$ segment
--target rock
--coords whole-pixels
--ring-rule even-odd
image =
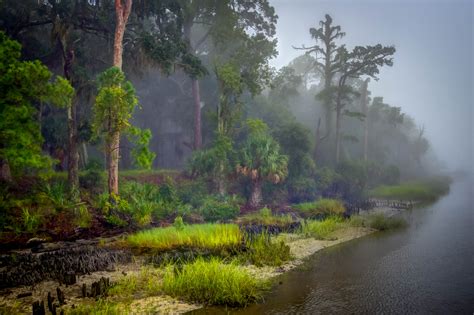
[[[26,244],[29,247],[34,247],[46,242],[47,242],[47,240],[43,238],[34,237],[34,238],[29,239]]]

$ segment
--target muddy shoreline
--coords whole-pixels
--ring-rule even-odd
[[[65,304],[61,309],[67,310],[83,303],[92,303],[95,299],[91,297],[83,297],[82,290],[84,285],[89,289],[94,282],[106,277],[112,284],[128,276],[138,275],[142,270],[145,263],[145,256],[132,256],[124,252],[122,258],[110,249],[101,249],[112,253],[113,259],[108,260],[108,266],[101,271],[90,270],[77,275],[74,284],[66,284],[56,278],[51,277],[38,283],[7,288],[3,288],[0,292],[0,310],[20,314],[31,314],[32,303],[36,301],[44,301],[45,306],[48,300],[48,292],[55,297],[58,287],[65,296]],[[334,232],[335,240],[316,240],[312,238],[306,238],[296,234],[288,233],[279,234],[276,238],[283,240],[289,245],[293,260],[279,267],[258,267],[251,265],[242,267],[256,277],[263,279],[270,279],[290,270],[304,263],[305,259],[322,249],[373,233],[375,230],[357,227],[348,227]],[[203,307],[202,305],[192,304],[164,295],[156,296],[135,296],[122,305],[126,313],[165,313],[180,314]],[[86,248],[73,248],[72,254],[79,252],[86,253],[94,253],[89,244]],[[47,252],[35,255],[47,255]]]

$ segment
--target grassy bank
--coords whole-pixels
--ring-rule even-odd
[[[449,192],[449,187],[451,180],[447,177],[435,177],[427,179],[403,183],[399,185],[385,186],[381,186],[374,189],[369,192],[369,195],[374,198],[394,200],[420,201],[425,202],[432,201]]]
[[[256,279],[238,265],[234,263],[227,264],[217,259],[212,259],[207,261],[199,259],[194,262],[183,266],[181,270],[177,269],[170,265],[166,270],[163,279],[163,291],[167,294],[194,302],[216,305],[226,305],[239,306],[246,305],[260,298],[264,290],[268,288],[269,283],[265,281]]]
[[[242,235],[237,225],[233,224],[215,224],[210,223],[206,224],[186,225],[179,228],[174,227],[158,228],[142,231],[135,234],[131,235],[126,238],[125,244],[133,248],[144,248],[153,249],[159,251],[164,251],[184,247],[189,248],[214,250],[229,249],[233,249],[238,248],[242,240]]]
[[[292,209],[298,211],[301,216],[305,217],[314,217],[320,215],[341,215],[344,213],[345,209],[344,205],[340,200],[324,198],[322,198],[313,202],[309,202],[297,204],[292,206]]]

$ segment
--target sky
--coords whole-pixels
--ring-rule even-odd
[[[342,41],[350,48],[356,45],[373,45],[378,43],[396,46],[393,67],[386,67],[382,69],[377,82],[372,79],[369,88],[374,96],[383,96],[385,102],[393,106],[400,106],[404,112],[415,118],[417,123],[425,126],[426,134],[439,158],[447,164],[450,169],[468,168],[473,171],[474,130],[473,57],[473,29],[474,1],[469,0],[310,0],[270,0],[278,15],[277,32],[279,56],[270,62],[277,68],[287,65],[292,59],[302,54],[291,46],[309,46],[313,44],[308,28],[317,26],[326,13],[330,14],[335,25],[340,25],[346,34]]]

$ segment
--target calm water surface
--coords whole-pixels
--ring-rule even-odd
[[[301,268],[280,277],[282,284],[276,286],[272,292],[266,296],[265,302],[242,309],[209,308],[200,310],[192,314],[376,314],[474,314],[474,219],[473,200],[474,190],[472,178],[453,182],[450,194],[444,197],[434,204],[425,208],[407,211],[404,215],[410,224],[408,228],[392,232],[379,233],[330,248],[316,254]]]

